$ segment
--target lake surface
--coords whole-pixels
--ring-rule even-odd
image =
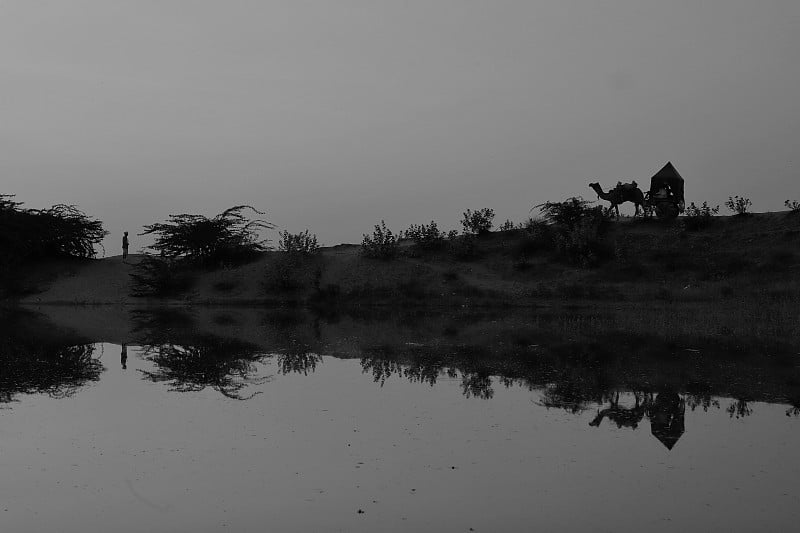
[[[800,519],[800,386],[797,338],[789,338],[794,317],[774,316],[771,324],[750,324],[745,314],[711,320],[699,310],[661,310],[616,313],[571,310],[510,316],[446,314],[321,317],[302,311],[73,311],[65,317],[87,325],[83,331],[64,329],[57,318],[23,314],[5,317],[0,348],[0,528],[4,531],[473,531],[566,530],[621,531],[772,531],[793,529]],[[645,335],[632,324],[656,324],[659,315],[676,333]],[[596,342],[607,334],[616,342]]]

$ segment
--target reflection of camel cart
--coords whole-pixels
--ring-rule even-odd
[[[670,219],[675,218],[684,211],[685,206],[684,189],[684,180],[669,161],[665,166],[652,177],[650,189],[645,196],[645,211],[647,215],[655,214],[659,219]]]

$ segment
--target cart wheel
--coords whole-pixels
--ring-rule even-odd
[[[656,214],[659,219],[673,219],[677,217],[679,213],[678,207],[674,202],[659,202],[656,206]]]

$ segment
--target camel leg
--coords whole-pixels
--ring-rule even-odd
[[[616,213],[616,218],[620,218],[620,214],[618,206],[618,204],[614,204],[614,206]]]

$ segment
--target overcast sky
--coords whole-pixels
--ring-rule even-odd
[[[532,205],[575,195],[596,198],[586,183],[596,180],[607,186],[634,178],[641,184],[670,159],[687,181],[687,200],[721,203],[731,194],[750,196],[756,211],[779,210],[786,198],[800,199],[800,2],[796,0],[623,1],[319,0],[200,1],[0,0],[0,193],[13,194],[31,208],[71,202],[107,225],[109,254],[116,254],[122,230],[139,233],[142,226],[182,211],[211,215],[243,202],[267,211],[269,220],[294,232],[309,227],[326,245],[356,241],[383,217],[394,230],[434,219],[444,228],[457,228],[463,209],[492,207],[498,220],[523,221]]]

